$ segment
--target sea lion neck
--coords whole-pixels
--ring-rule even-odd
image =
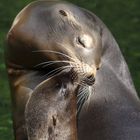
[[[95,91],[91,96],[88,103],[87,101],[83,106],[79,116],[78,117],[78,139],[79,139],[83,140],[92,138],[100,140],[131,140],[135,137],[138,140],[139,138],[139,134],[140,126],[139,128],[140,120],[140,104],[139,99],[135,92],[129,88],[128,88],[123,84],[121,80],[117,78],[115,74],[106,66],[103,66],[101,71],[97,74],[96,78],[96,82],[94,86]],[[90,130],[90,132],[94,132],[89,135],[88,137],[88,131],[87,133],[86,129]],[[84,134],[81,133],[84,132]]]
[[[139,139],[140,121],[140,104],[139,99],[134,87],[131,76],[128,69],[127,65],[123,57],[118,45],[112,35],[100,19],[93,14],[91,15],[96,19],[96,23],[99,25],[102,30],[101,37],[102,35],[102,48],[103,50],[101,60],[101,66],[96,75],[96,81],[94,86],[94,90],[88,100],[83,106],[80,113],[78,120],[78,139],[84,140],[92,138],[98,140],[131,140],[135,138],[137,140]],[[90,130],[90,135],[88,134]]]

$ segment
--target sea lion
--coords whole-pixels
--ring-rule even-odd
[[[54,2],[38,1],[40,2],[35,2],[27,6],[16,18],[11,29],[8,34],[8,44],[6,56],[7,64],[12,92],[15,133],[17,139],[22,139],[26,138],[26,134],[23,133],[24,121],[24,115],[25,106],[30,95],[37,85],[47,78],[40,75],[51,73],[50,71],[59,72],[61,66],[69,67],[71,72],[80,79],[78,83],[81,87],[77,92],[78,101],[80,102],[78,110],[80,110],[77,120],[78,128],[78,140],[88,140],[92,139],[101,140],[139,140],[140,134],[140,102],[136,92],[126,63],[115,40],[107,28],[99,18],[92,13],[84,9],[68,3],[62,2]],[[101,66],[100,70],[96,74],[96,70]]]
[[[79,112],[84,102],[88,97],[90,92],[94,89],[90,86],[94,84],[96,72],[99,68],[101,64],[102,45],[101,42],[101,29],[96,23],[94,18],[90,19],[81,9],[74,5],[69,3],[64,2],[44,1],[38,1],[30,4],[26,7],[19,13],[15,19],[11,28],[7,36],[6,60],[7,68],[10,81],[12,97],[13,109],[13,115],[15,135],[16,139],[27,139],[27,133],[25,127],[25,120],[24,116],[25,108],[27,101],[31,95],[35,92],[36,94],[36,87],[45,80],[54,75],[57,74],[63,70],[71,71],[71,77],[75,78],[77,76],[79,80],[75,83],[81,85],[77,94],[79,93],[78,98],[78,112]]]

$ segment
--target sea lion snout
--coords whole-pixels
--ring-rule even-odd
[[[76,81],[79,81],[90,86],[94,84],[95,82],[96,72],[96,70],[97,72],[96,67],[92,67],[85,63],[80,62],[76,64],[74,64],[76,63],[72,64],[73,69],[72,67],[71,74],[71,76],[75,78],[72,78]]]

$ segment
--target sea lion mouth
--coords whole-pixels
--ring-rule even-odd
[[[81,66],[71,67],[62,71],[63,72],[68,73],[70,77],[72,83],[79,83],[79,86],[81,84],[85,86],[91,86],[95,84],[95,77],[93,73],[89,73],[89,71],[87,74],[86,68],[82,67],[82,64]]]
[[[89,74],[85,76],[84,74],[78,73],[78,72],[73,69],[75,68],[71,68],[68,72],[70,75],[72,83],[79,83],[79,85],[82,84],[84,86],[91,86],[95,84],[95,78],[93,74],[90,74],[89,76]]]
[[[85,77],[83,80],[84,83],[90,86],[92,86],[95,82],[95,77],[92,75],[88,75],[90,76]]]

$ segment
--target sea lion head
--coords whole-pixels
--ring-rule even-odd
[[[59,4],[55,5],[50,8],[51,16],[47,18],[47,24],[49,24],[48,27],[50,27],[48,32],[51,32],[51,36],[49,39],[51,46],[46,49],[50,50],[52,56],[51,60],[59,61],[60,61],[64,62],[63,65],[68,65],[64,61],[69,61],[69,66],[71,67],[65,67],[72,69],[72,71],[81,77],[81,78],[86,84],[91,85],[93,84],[95,80],[96,70],[99,69],[101,62],[101,54],[102,50],[101,45],[101,41],[100,28],[96,25],[96,21],[92,16],[92,20],[90,15],[86,15],[80,8],[71,4],[67,4],[67,6],[64,2],[64,4]],[[63,53],[58,55],[57,52]]]
[[[24,47],[19,47],[21,52],[23,49],[23,53],[29,57],[28,61],[22,63],[26,67],[30,67],[35,66],[40,69],[50,68],[53,72],[57,72],[68,69],[67,70],[72,72],[72,75],[78,75],[83,82],[91,86],[95,80],[96,70],[99,69],[101,62],[101,57],[102,49],[100,29],[98,25],[96,24],[96,20],[90,14],[85,12],[80,8],[72,4],[64,2],[58,3],[60,2],[43,2],[39,3],[39,5],[35,2],[26,8],[17,16],[9,33],[9,42],[15,45],[19,45],[19,43],[12,43],[15,42],[22,42],[24,45]],[[31,56],[33,58],[31,63],[30,60]],[[12,41],[16,39],[18,41]],[[14,48],[11,52],[13,52]]]

